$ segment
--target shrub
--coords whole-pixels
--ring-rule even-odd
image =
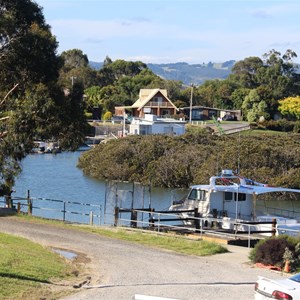
[[[110,120],[112,117],[112,113],[108,111],[103,115],[103,120]]]
[[[294,124],[294,127],[293,132],[296,133],[300,133],[300,121],[296,121]]]
[[[260,241],[251,252],[249,257],[252,262],[257,263],[261,263],[267,265],[272,265],[277,266],[282,268],[285,262],[284,255],[287,251],[286,249],[290,250],[293,254],[295,251],[295,246],[299,240],[295,238],[289,237],[284,235],[282,236],[269,238],[264,240]]]
[[[266,121],[262,123],[263,127],[264,125],[266,129],[271,130],[285,132],[290,132],[294,130],[294,122],[289,121],[285,119],[281,119],[277,121],[273,120]]]

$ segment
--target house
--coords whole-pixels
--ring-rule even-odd
[[[169,118],[159,118],[154,115],[146,114],[144,119],[138,118],[133,118],[131,123],[129,126],[129,134],[139,135],[162,134],[177,135],[181,135],[185,133],[185,127],[186,121],[173,119]]]
[[[164,116],[168,116],[175,115],[178,110],[177,108],[168,97],[166,89],[141,89],[139,93],[139,98],[133,105],[129,106],[115,107],[115,115],[120,116],[124,115],[125,111],[130,113],[132,117],[143,118],[147,114],[151,114],[159,117]]]
[[[241,119],[241,112],[242,111],[238,110],[220,109],[201,106],[193,106],[192,108],[188,107],[186,107],[180,108],[183,114],[189,116],[191,111],[192,115],[190,120],[197,121],[211,120],[214,116],[216,119],[219,117],[224,120],[233,120],[240,121]]]

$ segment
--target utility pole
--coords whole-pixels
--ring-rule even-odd
[[[189,118],[189,122],[191,125],[192,119],[192,114],[193,98],[193,89],[194,87],[192,83],[191,86],[191,90],[190,101],[190,105]]]

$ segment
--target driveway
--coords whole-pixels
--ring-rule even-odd
[[[54,247],[64,249],[73,252],[81,253],[87,256],[86,269],[91,277],[91,281],[87,286],[83,286],[77,293],[63,299],[68,300],[90,299],[121,300],[135,299],[136,294],[185,300],[202,299],[226,300],[253,299],[254,283],[259,275],[267,276],[271,278],[279,278],[285,275],[267,270],[252,267],[248,260],[249,249],[235,246],[228,247],[231,253],[222,254],[208,257],[200,257],[183,255],[168,251],[151,248],[118,240],[103,237],[95,234],[43,224],[37,224],[14,217],[0,217],[0,231],[24,237],[48,247]]]

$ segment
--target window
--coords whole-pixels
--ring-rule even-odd
[[[194,189],[192,189],[188,197],[189,200],[199,200],[204,201],[205,199],[206,191]]]
[[[239,193],[225,192],[224,199],[226,201],[232,201],[232,200],[236,201],[237,197],[238,194],[238,201],[245,201],[246,199],[246,194],[242,193]]]
[[[161,104],[163,99],[161,98],[163,97],[154,97],[153,100],[153,102],[160,104]]]
[[[245,201],[246,199],[246,194],[242,193],[238,193],[238,201]],[[237,197],[237,193],[234,193],[234,199],[236,202]]]
[[[226,201],[232,201],[233,199],[233,195],[232,194],[234,193],[230,192],[225,192],[224,199]]]

